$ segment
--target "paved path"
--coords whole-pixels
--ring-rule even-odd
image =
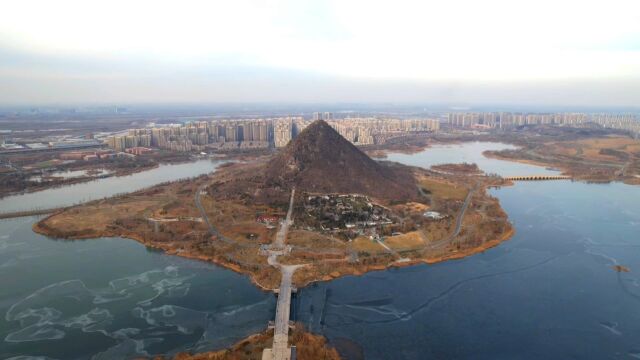
[[[449,244],[454,238],[458,236],[461,230],[464,217],[470,203],[472,197],[474,193],[478,186],[477,183],[474,188],[470,190],[465,199],[463,205],[459,214],[456,220],[456,223],[454,231],[450,236],[442,240],[433,243],[428,245],[427,248],[434,249],[443,247]]]
[[[289,206],[285,220],[281,224],[280,228],[277,232],[275,240],[272,244],[274,248],[283,248],[285,242],[289,227],[292,223],[291,217],[292,217],[293,208],[295,192],[295,188],[293,188],[291,192],[290,203],[289,201]]]
[[[289,359],[291,355],[291,350],[288,344],[288,338],[290,314],[292,285],[292,278],[294,271],[302,265],[279,265],[282,275],[278,296],[275,321],[274,335],[274,339],[272,351],[272,358],[275,360],[280,360]]]
[[[391,254],[399,258],[395,261],[398,262],[406,262],[411,260],[407,258],[405,258],[402,256],[396,251],[388,246],[382,241],[379,239],[374,240]]]
[[[286,256],[288,251],[284,248],[289,226],[292,224],[292,216],[295,192],[295,187],[291,192],[291,196],[289,206],[285,220],[281,222],[280,228],[277,233],[270,250],[268,250],[268,263],[272,266],[280,269],[281,273],[281,281],[278,293],[274,331],[274,339],[272,349],[264,349],[262,360],[289,360],[291,357],[291,349],[288,343],[289,324],[290,316],[292,285],[292,278],[295,270],[305,265],[283,265],[278,262],[277,256]]]
[[[201,214],[201,218],[204,220],[207,225],[210,234],[218,239],[223,241],[227,243],[234,244],[234,242],[220,234],[210,221],[208,216],[201,202],[201,195],[207,190],[205,190],[210,184],[202,184],[197,190],[194,198],[196,206]]]

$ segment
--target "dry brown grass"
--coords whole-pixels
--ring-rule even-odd
[[[424,246],[426,242],[421,232],[417,231],[413,231],[405,234],[388,237],[385,238],[385,244],[391,248],[395,250],[402,250],[413,249],[418,248]]]
[[[633,152],[640,147],[640,143],[636,140],[624,137],[609,137],[607,138],[596,138],[580,140],[575,142],[576,145],[582,148],[583,156],[589,159],[608,161],[614,161],[618,159],[614,156],[602,154],[599,152],[604,149],[612,149],[629,153],[629,152]]]
[[[638,145],[638,140],[633,139],[626,137],[611,136],[613,137],[599,138],[593,138],[580,140],[576,141],[576,143],[585,145],[592,148],[622,148],[631,145]]]
[[[291,245],[319,249],[344,249],[345,245],[342,241],[336,239],[332,239],[330,235],[326,235],[310,231],[297,229],[293,230],[290,230],[287,239],[287,243]]]
[[[360,251],[369,253],[373,254],[385,251],[384,247],[383,247],[378,243],[372,240],[365,236],[361,236],[354,239],[351,243],[351,248],[356,251]]]
[[[261,206],[248,206],[232,201],[226,200],[216,201],[207,196],[202,199],[203,206],[214,226],[226,236],[239,242],[262,243],[267,243],[271,242],[276,231],[275,229],[269,229],[264,225],[256,222],[256,215],[259,213],[273,214],[279,211],[276,209],[272,209]]]
[[[107,226],[114,223],[116,220],[138,216],[142,215],[146,210],[158,207],[164,203],[164,199],[150,199],[146,200],[134,198],[129,200],[108,205],[103,205],[99,204],[70,209],[47,219],[44,223],[48,226],[54,228],[65,229],[65,231],[82,231],[86,229],[90,229],[98,232],[106,230]]]
[[[572,157],[578,155],[578,147],[571,143],[549,143],[545,145],[547,149],[550,149],[554,153],[564,156]]]
[[[410,202],[406,204],[404,204],[404,205],[407,211],[412,212],[418,213],[422,213],[426,211],[430,208],[429,206],[421,203],[415,202]]]
[[[435,197],[440,199],[449,200],[464,200],[467,195],[468,190],[465,186],[456,184],[443,180],[436,179],[432,177],[423,177],[419,179],[419,183],[422,188],[427,190]]]

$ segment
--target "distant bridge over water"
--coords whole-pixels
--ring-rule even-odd
[[[66,209],[66,207],[57,207],[59,208],[39,209],[29,210],[3,213],[0,213],[0,219],[5,219],[23,217],[29,216],[44,215],[54,213]]]
[[[571,179],[571,176],[561,175],[525,175],[523,176],[510,176],[504,177],[505,180],[518,181],[537,181],[558,180],[564,180]]]

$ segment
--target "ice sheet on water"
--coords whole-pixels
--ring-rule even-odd
[[[25,242],[19,242],[11,241],[8,236],[7,236],[1,239],[0,242],[0,254],[7,252],[25,245],[27,243]]]
[[[198,329],[204,329],[207,321],[207,313],[173,305],[163,305],[163,306],[152,308],[148,310],[145,310],[141,307],[134,308],[132,312],[134,316],[143,319],[150,325],[163,326],[175,326],[182,334],[191,334]]]
[[[1,264],[0,263],[0,268],[4,269],[5,268],[15,267],[15,266],[19,264],[18,260],[14,258],[11,258]]]
[[[165,278],[160,280],[156,282],[151,285],[155,291],[155,295],[147,299],[138,302],[138,304],[145,306],[149,306],[156,299],[161,296],[166,295],[170,297],[179,297],[179,295],[185,296],[188,292],[190,285],[183,283],[194,276],[182,276],[184,277],[169,278]]]
[[[166,303],[187,296],[191,287],[190,279],[197,273],[177,266],[171,265],[108,281],[108,286],[100,289],[90,289],[80,280],[61,281],[40,289],[14,304],[4,316],[15,330],[6,336],[6,342],[26,342],[68,338],[64,341],[82,341],[84,333],[100,333],[116,341],[109,349],[101,348],[95,359],[129,358],[148,355],[148,346],[173,336],[183,336],[187,334],[203,334],[197,344],[210,349],[226,346],[243,337],[249,331],[262,329],[272,315],[275,300],[272,296],[255,303],[225,307],[211,312],[195,310]],[[130,327],[118,328],[116,324],[139,324],[139,321],[128,320],[132,316],[143,320],[147,323],[139,328]],[[228,330],[238,328],[238,324],[242,324],[238,333]],[[173,350],[185,351],[187,347]]]
[[[78,328],[85,332],[101,332],[107,335],[107,326],[110,325],[114,317],[107,309],[94,308],[89,312],[60,322],[61,325],[67,328]]]
[[[618,323],[615,322],[603,321],[599,323],[602,327],[606,329],[613,334],[619,336],[623,334],[618,330]]]
[[[233,328],[236,323],[250,324],[256,331],[263,328],[265,323],[272,319],[271,311],[273,310],[275,299],[271,296],[261,301],[246,305],[235,306],[224,309],[222,312],[212,313],[207,316],[206,323],[203,334],[194,347],[194,351],[206,351],[226,346],[238,340],[237,335],[229,332],[228,329]],[[256,314],[260,314],[264,317],[257,317]]]
[[[131,297],[133,292],[142,289],[151,288],[153,295],[138,302],[139,304],[147,306],[160,296],[166,295],[170,297],[182,297],[187,295],[190,286],[186,281],[192,278],[194,275],[179,276],[179,269],[175,266],[168,266],[162,269],[157,269],[146,271],[142,273],[113,280],[109,282],[109,289],[98,294],[94,300],[94,304],[103,304],[108,302],[122,300]]]
[[[22,342],[46,340],[55,340],[63,338],[65,335],[64,331],[54,328],[51,323],[42,322],[27,326],[18,331],[11,333],[5,337],[5,342]]]
[[[53,299],[61,299],[61,298],[73,300],[78,303],[91,301],[94,297],[90,290],[86,288],[83,282],[79,280],[69,280],[52,284],[36,291],[22,300],[12,305],[5,315],[6,321],[21,320],[25,320],[34,314],[29,312],[33,309],[43,309],[50,305]],[[40,314],[35,314],[37,316]]]
[[[86,313],[64,319],[62,312],[56,309],[45,307],[43,308],[33,309],[29,308],[17,313],[12,313],[12,320],[19,320],[22,328],[9,334],[4,339],[8,342],[24,342],[46,340],[55,340],[64,338],[66,334],[65,329],[79,329],[85,332],[100,332],[108,336],[107,327],[111,322],[113,317],[109,311],[104,309],[95,308]]]
[[[122,329],[111,332],[108,329],[115,317],[107,309],[99,307],[112,302],[124,300],[134,296],[147,298],[138,302],[148,307],[157,298],[164,295],[170,298],[183,297],[188,293],[189,284],[184,282],[192,276],[179,276],[179,269],[174,266],[147,271],[142,273],[111,281],[108,288],[94,291],[87,288],[81,280],[71,280],[55,283],[40,289],[12,305],[5,315],[6,321],[18,321],[20,325],[19,329],[7,335],[5,340],[9,342],[17,342],[64,339],[67,329],[78,329],[84,332],[100,332],[107,336],[120,339],[128,339],[128,334],[133,334],[138,329],[130,329],[123,332]],[[179,325],[179,330],[187,332],[194,331],[188,323]],[[171,308],[166,308],[163,314],[166,318],[171,316]],[[155,317],[155,313],[151,310],[151,318]]]
[[[139,340],[129,338],[125,338],[119,343],[103,352],[94,355],[91,359],[94,360],[102,360],[121,359],[130,358],[138,356],[142,356],[146,357],[150,354],[144,349],[149,345],[155,343],[162,342],[162,339],[158,338],[143,339]]]

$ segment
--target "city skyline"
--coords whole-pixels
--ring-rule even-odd
[[[633,19],[640,6],[632,1],[620,0],[604,5],[598,1],[478,2],[462,0],[450,2],[343,2],[243,1],[222,5],[193,0],[181,5],[168,2],[83,2],[67,0],[53,3],[34,0],[7,5],[0,17],[0,104],[112,103],[174,103],[273,102],[311,103],[326,102],[394,102],[398,103],[507,104],[594,106],[635,106],[640,100],[640,25]]]

